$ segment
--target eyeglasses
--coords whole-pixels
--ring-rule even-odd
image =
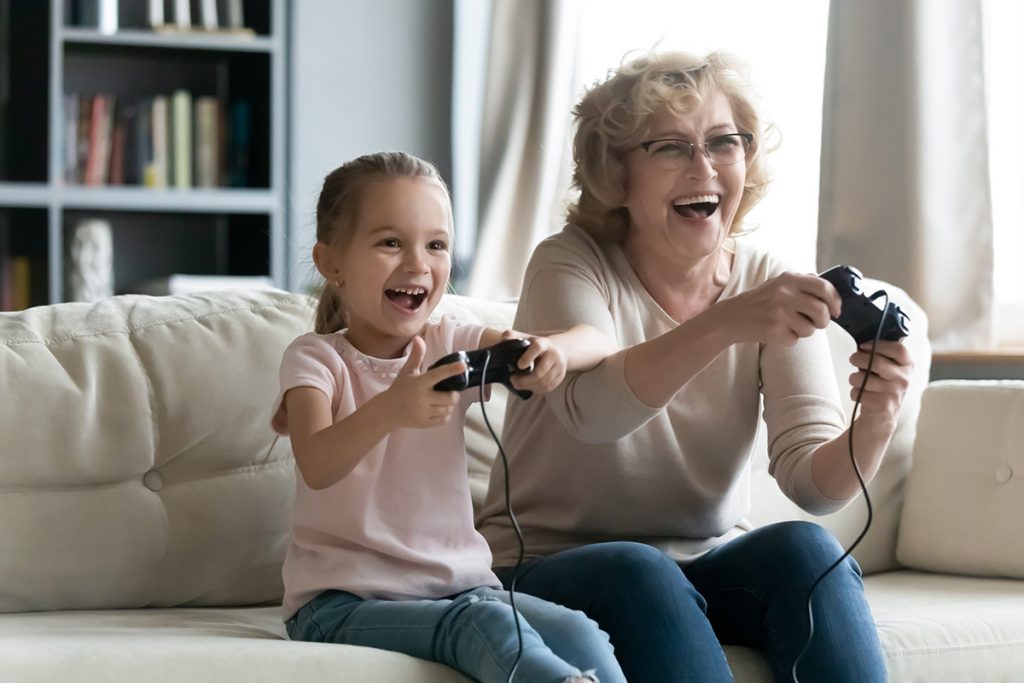
[[[753,140],[753,134],[737,132],[715,136],[699,144],[676,138],[661,138],[642,142],[639,146],[664,170],[677,170],[687,166],[693,161],[695,149],[699,146],[712,165],[719,166],[735,164],[746,156],[747,151]]]

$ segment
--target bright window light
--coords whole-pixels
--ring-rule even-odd
[[[826,50],[828,3],[797,0],[773,3],[756,0],[718,0],[711,2],[668,0],[587,0],[584,6],[580,45],[579,76],[580,90],[604,79],[610,70],[628,58],[652,49],[685,51],[700,54],[719,49],[730,52],[749,64],[749,75],[760,99],[762,117],[778,128],[780,146],[769,158],[775,179],[766,196],[747,217],[747,225],[758,227],[748,239],[768,247],[794,269],[812,273],[815,269],[822,106]]]
[[[1020,77],[1024,69],[1024,4],[1016,0],[988,0],[984,3],[986,75],[988,105],[989,155],[994,235],[994,319],[997,344],[1004,346],[1024,346],[1024,268],[1021,263],[1024,253],[1024,133],[1021,122],[1024,118],[1024,80]]]

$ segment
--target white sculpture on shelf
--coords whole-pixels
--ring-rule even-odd
[[[70,300],[75,301],[93,302],[114,295],[114,274],[112,229],[109,222],[101,219],[87,219],[81,221],[75,226],[70,246],[69,273]]]

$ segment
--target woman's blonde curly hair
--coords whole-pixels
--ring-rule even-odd
[[[753,91],[744,76],[742,63],[725,53],[716,51],[702,57],[678,52],[652,52],[624,63],[604,81],[589,89],[573,111],[577,128],[573,144],[574,167],[573,185],[581,191],[578,200],[569,204],[568,223],[584,228],[597,240],[618,241],[625,236],[629,223],[628,211],[624,206],[626,187],[625,155],[639,145],[651,132],[651,119],[656,112],[665,107],[677,115],[686,115],[718,92],[724,93],[730,104],[739,131],[753,133],[754,139],[747,152],[747,173],[743,192],[730,232],[731,236],[743,233],[742,219],[765,194],[770,178],[763,152],[765,130],[755,106]]]

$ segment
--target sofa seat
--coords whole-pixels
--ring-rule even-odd
[[[119,680],[218,682],[228,680],[267,681],[295,680],[382,683],[399,680],[426,683],[468,683],[468,679],[450,669],[404,655],[364,647],[288,642],[277,606],[237,608],[179,608],[25,613],[0,615],[0,660],[18,672],[18,682],[39,683],[69,678],[84,683]],[[886,653],[890,679],[902,683],[926,683],[982,680],[1016,682],[1024,671],[1024,583],[1017,580],[958,577],[908,570],[899,570],[866,576],[866,590]],[[772,679],[763,658],[747,648],[727,647],[726,652],[737,681],[767,681]],[[986,671],[984,679],[977,678],[977,671]]]
[[[278,606],[238,608],[175,608],[46,612],[0,615],[0,661],[7,674],[0,674],[0,680],[13,683],[50,683],[63,680],[78,683],[108,683],[118,681],[217,683],[236,681],[276,683],[295,681],[378,683],[405,681],[413,683],[469,683],[468,679],[446,667],[398,653],[356,646],[288,642]]]
[[[864,583],[886,654],[890,679],[902,683],[929,683],[985,680],[1013,683],[1024,679],[1024,580],[967,577],[908,570],[870,575]]]

